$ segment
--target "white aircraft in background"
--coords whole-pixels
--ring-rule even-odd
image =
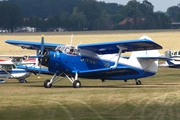
[[[165,57],[169,58],[168,60],[167,58],[164,64],[160,64],[159,66],[163,67],[176,68],[180,68],[180,51],[176,51],[172,52],[171,50],[167,50],[166,52],[165,50]]]
[[[28,60],[26,56],[0,56],[1,57],[6,58],[10,58],[10,60],[8,60],[0,59],[0,78],[3,78],[1,79],[0,79],[0,83],[4,83],[7,79],[16,79],[21,83],[27,83],[26,78],[30,76],[32,73],[25,70],[26,69],[21,69],[17,67],[23,65],[25,65],[31,67],[29,66],[33,66],[37,64],[36,59],[32,58],[28,58]]]

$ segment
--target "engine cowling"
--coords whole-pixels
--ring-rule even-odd
[[[39,63],[43,64],[41,65],[46,65],[49,60],[49,55],[50,55],[48,50],[44,50],[42,54],[41,52],[38,54],[43,56],[40,58],[38,58]]]

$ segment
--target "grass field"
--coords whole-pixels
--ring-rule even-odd
[[[71,83],[66,79],[56,84],[50,89],[46,89],[42,86],[44,79],[51,76],[43,76],[38,80],[36,76],[32,76],[26,80],[28,80],[28,84],[21,84],[14,80],[10,80],[5,83],[0,85],[0,101],[1,105],[0,110],[0,119],[10,120],[15,119],[30,120],[34,119],[39,120],[43,119],[44,120],[48,119],[59,120],[59,119],[66,120],[116,120],[122,119],[143,120],[147,119],[152,120],[180,120],[180,91],[179,70],[175,69],[164,68],[160,68],[156,76],[141,79],[143,85],[137,86],[134,80],[126,82],[120,81],[107,81],[103,83],[99,80],[98,81],[92,80],[80,79],[82,83],[82,88],[76,89],[73,88]]]
[[[55,84],[49,89],[44,89],[43,84],[44,80],[53,76],[49,76],[41,75],[41,79],[37,79],[36,75],[33,75],[27,79],[28,83],[24,84],[18,83],[17,80],[7,80],[4,84],[0,84],[0,120],[10,120],[14,119],[31,120],[44,120],[48,119],[59,120],[115,120],[123,119],[134,120],[180,120],[180,90],[179,69],[159,68],[158,72],[155,76],[141,79],[143,85],[137,86],[134,80],[126,82],[122,81],[107,81],[102,83],[100,80],[94,80],[80,79],[82,87],[78,89],[74,89],[71,83],[66,79]],[[155,41],[163,46],[165,48],[161,50],[162,54],[166,49],[178,50],[179,40],[180,35],[178,30],[169,30],[165,31],[112,31],[80,32],[74,32],[73,44],[85,43],[109,41],[132,39],[137,39],[143,35],[147,35]],[[66,33],[33,33],[0,34],[0,54],[32,54],[28,51],[23,51],[17,47],[13,47],[4,43],[5,39],[16,39],[40,41],[42,34],[45,34],[45,41],[56,43],[69,43],[72,33],[68,32]]]

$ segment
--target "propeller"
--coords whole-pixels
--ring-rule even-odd
[[[34,56],[29,56],[29,58],[37,58],[39,62],[39,69],[38,74],[37,75],[39,79],[40,77],[41,72],[42,64],[46,64],[48,60],[51,56],[49,53],[49,51],[45,49],[44,44],[44,35],[42,35],[41,44],[39,53],[35,53],[38,55]]]
[[[39,63],[39,67],[38,78],[40,78],[41,71],[42,63],[42,58],[44,57],[43,52],[44,54],[44,35],[42,35],[41,44],[41,49],[38,55]]]

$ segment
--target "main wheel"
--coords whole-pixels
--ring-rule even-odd
[[[25,81],[24,79],[24,83],[27,83],[26,79]]]
[[[50,80],[48,79],[44,81],[44,87],[47,88],[51,88],[52,86],[52,84],[49,84]]]
[[[80,88],[81,86],[81,82],[79,80],[75,80],[73,83],[73,87],[76,88]]]
[[[140,80],[136,80],[136,85],[141,85],[141,81]]]
[[[27,83],[27,81],[25,79],[21,78],[22,79],[18,79],[20,83]]]

